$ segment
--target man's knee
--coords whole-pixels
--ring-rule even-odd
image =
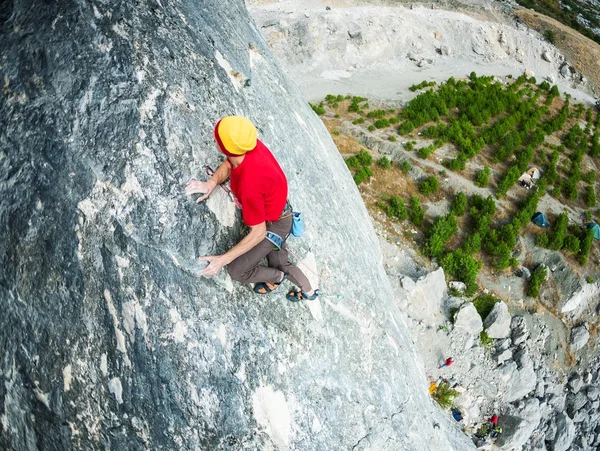
[[[247,269],[243,267],[240,263],[238,258],[227,265],[227,270],[230,276],[234,281],[241,282],[245,282],[248,273]]]

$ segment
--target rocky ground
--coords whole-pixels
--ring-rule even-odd
[[[535,259],[547,261],[555,285],[561,287],[559,310],[548,308],[555,302],[548,297],[538,304],[522,296],[525,274],[482,274],[479,283],[504,299],[484,322],[470,302],[449,295],[443,271],[423,259],[402,235],[411,232],[390,233],[390,225],[383,215],[374,215],[387,272],[395,291],[398,303],[422,357],[429,381],[447,379],[461,393],[455,404],[463,414],[462,427],[483,448],[517,449],[590,450],[600,446],[600,378],[597,337],[583,319],[596,315],[599,285],[584,283],[582,274],[573,274],[561,254],[536,255]],[[590,104],[593,100],[590,84],[557,49],[542,39],[538,33],[510,20],[503,6],[461,3],[471,14],[421,7],[369,7],[368,2],[307,2],[300,8],[288,2],[263,2],[251,11],[281,63],[309,100],[320,100],[327,94],[353,94],[384,100],[390,105],[403,103],[414,96],[407,87],[424,79],[442,81],[451,76],[464,76],[474,70],[477,74],[516,75],[527,71],[556,84],[575,99]],[[495,443],[473,437],[480,426],[494,413],[499,414],[503,432]],[[394,158],[396,145],[375,138],[363,145]],[[445,181],[460,190],[473,190],[473,184],[451,178]],[[484,330],[493,340],[491,346],[482,346],[479,335]],[[429,207],[429,213],[443,211],[447,202],[441,201]],[[440,370],[439,365],[451,355],[456,363]],[[522,249],[533,249],[523,238]],[[449,320],[458,308],[454,322]]]

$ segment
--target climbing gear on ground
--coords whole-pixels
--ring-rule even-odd
[[[258,294],[266,294],[270,293],[278,288],[281,283],[287,279],[288,273],[283,272],[283,278],[278,282],[262,282],[255,284],[254,288],[254,292]]]
[[[271,231],[267,231],[266,234],[266,239],[271,242],[274,246],[274,250],[280,251],[282,247],[284,240],[282,237],[275,233]]]
[[[301,212],[297,212],[293,211],[292,214],[293,222],[292,220],[292,225],[291,234],[295,237],[300,237],[303,235],[304,231],[304,225],[303,216]]]
[[[287,299],[291,302],[297,302],[301,300],[312,300],[310,301],[317,299],[317,298],[319,294],[319,290],[315,288],[313,295],[311,296],[306,295],[303,291],[299,289],[300,290],[290,290],[286,296]]]

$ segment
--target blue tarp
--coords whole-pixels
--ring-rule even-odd
[[[593,231],[595,240],[596,239],[600,239],[600,226],[592,221],[585,226],[589,229]]]
[[[544,214],[540,212],[536,212],[533,216],[532,218],[532,222],[537,225],[541,227],[549,227],[549,223],[548,223]]]

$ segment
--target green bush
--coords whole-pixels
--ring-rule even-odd
[[[368,131],[371,132],[376,130],[376,126],[374,125],[369,125],[368,127]]]
[[[555,44],[556,40],[554,31],[550,29],[546,29],[543,33],[544,38],[550,43],[553,44]]]
[[[411,196],[410,201],[408,215],[410,220],[415,226],[419,227],[423,225],[424,219],[424,211],[421,205],[420,199],[416,196]]]
[[[368,178],[373,175],[372,171],[369,167],[365,166],[361,166],[356,172],[353,177],[354,181],[355,181],[356,185],[358,185]]]
[[[392,135],[391,135],[388,137],[389,141],[394,142],[398,141],[397,140],[396,136]]]
[[[351,122],[356,125],[363,124],[365,121],[366,120],[362,117],[357,119],[353,121]]]
[[[430,227],[427,232],[428,237],[425,243],[424,248],[425,254],[432,258],[436,258],[440,256],[444,250],[444,246],[457,231],[458,229],[458,223],[456,218],[452,213],[448,213],[446,216],[437,218]]]
[[[542,247],[547,248],[548,246],[549,238],[548,240],[548,235],[544,233],[542,233],[536,237],[535,243],[538,247]]]
[[[394,116],[389,119],[389,123],[393,125],[398,124],[400,120],[397,116]]]
[[[385,197],[385,202],[378,203],[378,206],[389,216],[401,220],[406,220],[408,216],[404,200],[395,196],[391,196],[386,198]]]
[[[450,211],[455,215],[460,217],[464,215],[466,211],[467,201],[467,197],[463,192],[459,192],[454,198],[451,207]]]
[[[486,331],[482,331],[480,334],[480,343],[482,348],[488,351],[492,349],[494,343],[494,339],[490,337],[489,336]]]
[[[416,143],[415,141],[408,141],[410,142],[406,142],[404,146],[408,152],[413,150]]]
[[[414,92],[418,90],[423,88],[435,86],[436,84],[436,82],[432,81],[433,82],[428,82],[424,80],[420,83],[411,85],[409,88],[410,91]]]
[[[375,120],[374,126],[378,129],[389,127],[390,123],[387,119],[380,119],[376,121]]]
[[[340,114],[336,113],[334,116],[334,118],[340,118]]]
[[[485,166],[482,170],[477,173],[475,182],[476,186],[483,188],[486,187],[489,181],[489,178],[491,174],[491,170],[489,167]]]
[[[380,118],[384,117],[387,113],[385,110],[374,110],[367,113],[367,117],[370,118]]]
[[[360,164],[364,166],[368,166],[372,165],[373,159],[370,153],[363,149],[361,150],[360,150],[356,157]]]
[[[352,169],[353,168],[357,168],[361,166],[361,162],[359,160],[356,156],[352,156],[345,159],[346,164],[348,168]]]
[[[590,276],[587,276],[586,278],[586,282],[589,284],[591,284],[595,282],[594,278]]]
[[[398,132],[401,135],[406,135],[410,133],[414,130],[415,126],[412,121],[408,120],[399,125]]]
[[[476,298],[473,302],[473,304],[480,316],[483,322],[492,310],[495,304],[501,301],[501,300],[491,295],[487,294],[482,294]]]
[[[436,389],[431,396],[444,410],[453,406],[453,401],[459,394],[459,392],[450,388],[450,384],[444,381],[437,385]]]
[[[405,160],[399,163],[399,167],[402,172],[406,174],[407,173],[413,168],[407,160]]]
[[[419,183],[419,190],[422,194],[427,195],[435,193],[439,190],[439,183],[436,177],[432,175],[428,177],[424,180]]]
[[[388,169],[391,168],[391,162],[388,157],[384,156],[378,160],[378,166],[384,169]]]
[[[563,247],[563,249],[569,251],[573,253],[578,254],[580,250],[580,239],[577,237],[573,235],[567,235],[564,240]]]
[[[470,285],[473,285],[482,266],[482,263],[463,251],[460,248],[446,254],[440,259],[440,264],[446,272],[456,279],[465,283],[468,289]]]
[[[464,252],[470,255],[477,253],[481,250],[482,241],[480,233],[475,232],[468,236],[464,243],[462,249],[463,247]]]
[[[555,223],[551,228],[551,231],[548,242],[548,248],[556,250],[560,250],[563,248],[564,240],[567,234],[568,221],[568,217],[566,212],[562,212],[558,217]]]
[[[587,207],[593,207],[597,204],[597,200],[595,192],[594,187],[590,185],[589,184],[586,188],[584,196],[584,201]]]
[[[323,102],[322,102],[317,105],[310,103],[309,104],[313,110],[317,115],[321,115],[325,114],[326,111],[324,107],[323,106]]]
[[[535,297],[539,296],[540,286],[545,282],[547,275],[547,270],[545,266],[540,265],[535,269],[531,275],[526,293],[528,296]]]
[[[592,248],[594,239],[593,230],[585,229],[582,237],[580,241],[581,242],[580,247],[579,255],[578,256],[578,260],[581,265],[585,265],[587,262],[591,248]]]
[[[417,154],[420,158],[424,159],[428,158],[428,156],[436,150],[436,148],[434,144],[417,149]]]

